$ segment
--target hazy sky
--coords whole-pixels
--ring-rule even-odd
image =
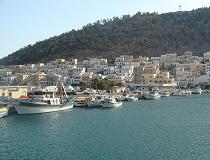
[[[107,18],[111,18],[115,16],[121,16],[127,14],[134,14],[139,11],[142,12],[153,12],[155,11],[161,13],[163,12],[176,11],[178,10],[178,5],[181,4],[182,6],[182,10],[190,10],[202,7],[210,7],[210,0],[0,0],[0,58],[9,54],[29,44],[32,44],[36,42],[71,30],[72,29],[77,29],[88,23],[94,22],[94,21]]]

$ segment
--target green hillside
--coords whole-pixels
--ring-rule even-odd
[[[75,30],[38,42],[33,45],[29,45],[19,50],[0,60],[0,64],[20,64],[42,62],[46,62],[58,58],[64,58],[69,59],[73,57],[81,59],[81,58],[92,57],[105,57],[110,59],[115,56],[122,54],[126,54],[150,56],[156,56],[168,52],[173,52],[182,53],[183,51],[190,50],[195,54],[199,55],[210,50],[210,8],[203,8],[200,9],[189,11],[162,14],[152,13],[137,13],[133,16],[126,15],[119,18],[115,17],[111,19],[98,21],[93,24],[88,24],[79,30]]]

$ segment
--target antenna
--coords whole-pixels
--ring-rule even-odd
[[[180,4],[178,6],[180,12],[182,9],[182,5]]]

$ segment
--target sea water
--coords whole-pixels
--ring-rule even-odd
[[[104,160],[117,159],[121,160],[152,159],[156,160],[191,159],[210,159],[210,94],[202,94],[183,97],[166,97],[159,100],[144,100],[133,102],[125,102],[121,108],[102,109],[96,108],[95,109],[75,108],[71,110],[44,114],[28,115],[13,115],[0,119],[0,159],[25,159],[27,160],[32,159],[55,160],[59,159],[86,160]]]

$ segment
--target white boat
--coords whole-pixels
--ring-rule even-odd
[[[195,88],[192,92],[192,94],[201,94],[203,92],[201,88],[199,87]]]
[[[148,100],[156,100],[161,98],[161,96],[158,92],[152,91],[150,92],[145,94],[145,99]]]
[[[192,92],[188,90],[183,90],[175,89],[172,94],[174,96],[188,96],[192,94]]]
[[[192,94],[192,92],[188,90],[181,90],[180,93],[182,96],[188,96]]]
[[[3,103],[0,103],[0,118],[4,117],[8,115],[8,109],[7,104]]]
[[[139,99],[133,95],[129,95],[127,96],[126,96],[124,100],[130,102],[137,101]]]
[[[45,113],[58,111],[65,110],[73,108],[74,101],[73,100],[69,100],[66,94],[65,95],[64,97],[63,93],[65,93],[65,91],[63,85],[61,85],[55,90],[51,90],[43,89],[45,90],[34,91],[32,95],[23,97],[22,98],[18,104],[14,106],[18,114],[32,114]]]
[[[87,102],[87,106],[90,107],[101,107],[103,105],[102,101],[94,98],[91,99],[91,100]]]
[[[169,97],[170,96],[170,92],[168,90],[164,90],[161,95],[163,97]]]
[[[179,91],[181,90],[175,89],[172,91],[172,96],[182,96],[182,93]]]
[[[45,113],[59,111],[65,110],[73,108],[73,103],[68,103],[60,105],[53,105],[45,103],[41,103],[37,102],[39,103],[34,102],[30,103],[31,102],[20,102],[20,104],[16,106],[15,107],[16,111],[17,109],[18,114],[32,114]]]
[[[119,102],[114,99],[115,98],[109,97],[111,98],[107,98],[104,103],[103,106],[103,108],[108,108],[121,107],[122,105],[122,101],[119,101]]]

